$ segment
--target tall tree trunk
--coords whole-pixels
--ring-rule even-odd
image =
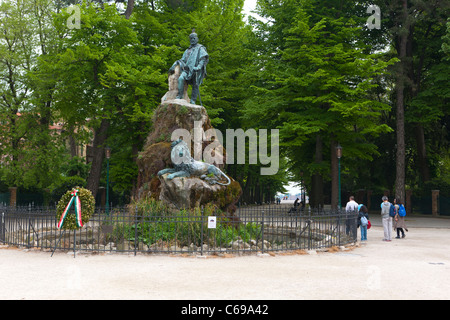
[[[126,19],[129,19],[132,13],[134,7],[135,1],[136,0],[128,0],[127,5],[126,12],[125,10],[125,15]]]
[[[77,156],[77,150],[76,141],[74,137],[73,133],[69,136],[69,142],[71,158],[75,158],[73,157]],[[70,131],[72,132],[74,131]]]
[[[93,159],[90,172],[87,181],[87,187],[92,193],[95,198],[98,190],[101,174],[102,165],[105,153],[104,148],[106,147],[105,143],[107,139],[107,132],[110,125],[109,119],[102,119],[100,126],[96,131],[93,143],[92,153]],[[134,0],[128,0],[127,7],[125,14],[125,18],[129,19],[132,13],[134,6]],[[94,75],[96,79],[95,81],[98,82],[98,78],[97,67],[94,67]]]
[[[258,176],[257,181],[255,187],[255,202],[259,204],[261,201],[261,188],[259,178]]]
[[[402,25],[399,31],[399,50],[398,55],[400,60],[396,83],[396,132],[397,145],[396,158],[396,171],[395,194],[396,197],[402,199],[403,202],[405,198],[405,124],[404,103],[404,99],[405,77],[407,77],[407,73],[405,69],[405,62],[408,36],[409,32],[409,28],[407,24],[407,0],[402,0]]]
[[[417,157],[419,168],[420,175],[422,182],[426,182],[430,180],[430,170],[427,156],[426,147],[424,128],[422,123],[417,123],[415,129],[415,133],[417,148]],[[411,97],[414,98],[420,93],[421,89],[422,74],[427,48],[428,47],[424,46],[423,47],[420,54],[419,62],[417,66],[417,70],[415,76],[413,71],[414,63],[413,54],[411,48],[411,53],[408,52],[408,57],[411,61],[410,76],[411,79],[414,79],[414,84],[411,91]],[[414,27],[410,27],[409,43],[408,47],[412,47],[413,43],[413,38]],[[434,24],[430,22],[426,31],[424,38],[428,38],[429,35]]]
[[[312,177],[312,189],[310,205],[314,208],[319,208],[320,205],[323,205],[323,178],[320,172],[315,172]],[[317,134],[316,138],[315,161],[318,164],[322,162],[323,158],[323,144],[321,136]]]
[[[251,189],[249,188],[251,184],[252,179],[250,170],[247,170],[247,173],[243,175],[245,177],[246,174],[246,181],[245,185],[243,189],[243,198],[244,202],[249,203],[251,203],[251,196],[250,198]]]
[[[422,124],[418,122],[415,128],[415,132],[417,145],[417,155],[420,173],[422,182],[426,182],[430,180],[430,174],[427,156],[424,129]]]
[[[335,211],[338,207],[339,199],[338,188],[339,190],[338,171],[338,159],[336,153],[336,149],[337,145],[336,141],[332,140],[330,144],[330,148],[331,168],[331,209]]]
[[[102,119],[100,127],[96,130],[93,143],[92,154],[93,158],[91,168],[87,182],[87,187],[92,193],[95,198],[98,190],[104,156],[105,152],[104,153],[105,144],[107,137],[107,131],[109,127],[110,123],[108,119]]]

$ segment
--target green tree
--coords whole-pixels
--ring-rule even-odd
[[[259,14],[270,21],[265,24],[259,23],[261,41],[264,41],[261,61],[259,82],[256,83],[254,97],[247,102],[244,114],[247,119],[257,119],[280,129],[280,136],[288,157],[291,171],[299,177],[300,171],[308,173],[312,180],[305,179],[312,191],[311,198],[313,207],[323,203],[323,178],[331,173],[332,185],[332,205],[337,206],[337,161],[335,149],[338,141],[344,148],[345,157],[351,158],[370,159],[379,152],[369,138],[390,130],[388,126],[379,123],[378,119],[383,111],[389,110],[389,106],[370,97],[367,93],[377,87],[376,77],[383,73],[391,62],[385,60],[382,54],[370,53],[362,39],[362,28],[351,17],[345,16],[341,10],[318,1],[259,1]]]
[[[207,48],[210,55],[210,61],[208,65],[208,76],[201,88],[202,103],[207,110],[213,125],[223,133],[228,129],[256,129],[267,129],[263,126],[256,126],[256,122],[249,122],[241,118],[241,111],[245,102],[252,94],[248,89],[252,84],[253,79],[249,74],[255,66],[256,53],[252,47],[253,30],[244,21],[242,11],[244,0],[226,0],[224,1],[208,1],[202,10],[192,12],[192,24],[196,29],[201,41]],[[248,156],[248,144],[245,151],[247,156],[245,165],[230,162],[226,166],[227,173],[239,182],[243,189],[243,201],[247,203],[264,202],[273,200],[275,193],[281,190],[286,177],[282,167],[276,176],[261,176],[261,163],[250,164]],[[227,154],[236,154],[236,150],[226,150]],[[223,146],[227,145],[227,138],[224,134]],[[187,47],[187,36],[183,41]]]
[[[111,121],[120,111],[126,99],[123,95],[123,88],[113,85],[112,77],[118,77],[120,70],[124,70],[125,66],[121,69],[120,64],[127,62],[132,65],[130,56],[135,47],[139,45],[136,33],[132,30],[131,21],[120,15],[114,6],[103,4],[103,10],[94,5],[85,4],[81,6],[81,28],[69,30],[65,29],[69,15],[68,11],[62,11],[56,18],[56,27],[69,33],[68,35],[60,44],[64,50],[51,57],[53,73],[57,80],[57,90],[53,96],[56,111],[66,124],[68,128],[75,128],[86,136],[85,129],[90,128],[94,129],[92,153],[92,163],[87,186],[95,195],[98,189],[107,136]]]
[[[45,0],[30,1],[26,0],[10,0],[0,3],[0,27],[1,31],[0,42],[0,103],[2,122],[2,153],[4,157],[4,163],[2,179],[10,186],[45,188],[53,181],[60,162],[57,155],[60,150],[60,144],[55,143],[54,131],[49,129],[52,122],[51,107],[51,99],[47,90],[37,88],[31,73],[35,70],[39,55],[45,55],[53,49],[54,39],[54,33],[51,27],[51,13],[54,8],[51,1]]]
[[[381,9],[382,15],[390,19],[383,19],[382,28],[385,35],[378,43],[391,46],[399,60],[392,69],[394,88],[392,96],[392,105],[395,112],[395,145],[396,179],[394,188],[396,197],[404,199],[405,195],[405,186],[412,186],[428,181],[434,174],[432,169],[435,158],[440,152],[433,149],[433,143],[440,134],[433,133],[443,128],[442,123],[445,107],[446,91],[442,85],[443,75],[448,73],[447,64],[442,62],[442,53],[440,49],[442,42],[442,37],[445,33],[445,23],[448,16],[449,5],[448,1],[415,1],[401,0],[397,1],[374,1]]]

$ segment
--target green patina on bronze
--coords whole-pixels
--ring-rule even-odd
[[[195,104],[198,96],[199,96],[199,88],[207,74],[206,70],[206,66],[209,60],[209,56],[204,46],[198,43],[198,36],[194,29],[189,38],[191,46],[187,49],[186,49],[181,59],[176,61],[169,70],[169,74],[173,73],[177,65],[180,65],[181,73],[178,79],[178,92],[177,99],[182,99],[184,90],[185,83],[186,83],[192,86],[192,90],[190,103]]]

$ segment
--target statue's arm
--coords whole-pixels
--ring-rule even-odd
[[[173,74],[175,72],[175,68],[178,64],[178,59],[177,62],[176,60],[172,66],[168,71],[169,74]]]
[[[205,65],[205,59],[201,59],[198,64],[198,65],[193,68],[194,71],[197,71],[202,70]]]
[[[170,74],[174,73],[175,69],[176,66],[179,65],[181,70],[183,70],[186,64],[185,63],[182,59],[175,61],[171,68],[169,69],[168,73]]]
[[[179,60],[175,61],[171,68],[170,68],[168,72],[169,74],[173,74],[177,65],[180,65],[180,69],[182,70],[185,64],[186,54],[186,50],[183,54],[182,58]]]

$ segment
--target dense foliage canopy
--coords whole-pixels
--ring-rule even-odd
[[[314,206],[329,203],[336,207],[338,199],[337,188],[338,164],[336,145],[344,147],[341,162],[343,190],[353,192],[360,189],[389,190],[403,198],[407,188],[419,193],[433,188],[450,190],[449,109],[450,39],[449,0],[350,1],[312,0],[258,0],[256,9],[259,19],[243,14],[244,0],[124,0],[120,1],[34,0],[2,0],[0,4],[0,151],[2,155],[0,170],[1,192],[12,186],[35,191],[66,189],[75,175],[77,185],[84,185],[95,194],[106,182],[104,148],[111,147],[110,177],[113,193],[122,202],[130,201],[137,176],[136,158],[152,126],[152,116],[167,88],[167,71],[189,45],[188,35],[194,27],[210,56],[207,77],[201,87],[201,99],[215,127],[223,132],[227,129],[278,129],[280,142],[279,169],[275,175],[260,175],[265,163],[227,164],[225,171],[242,184],[244,192],[242,200],[249,203],[272,201],[276,192],[282,192],[288,181],[304,182]],[[380,28],[373,28],[369,22],[371,4],[381,11]]]

